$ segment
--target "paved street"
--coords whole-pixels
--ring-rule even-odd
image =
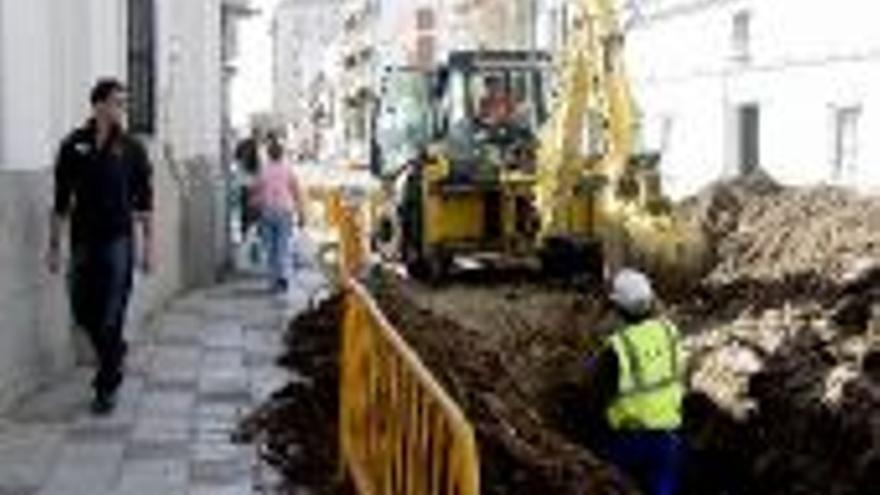
[[[193,294],[173,302],[161,316],[130,339],[129,370],[116,412],[109,418],[94,418],[88,412],[90,370],[81,369],[20,404],[11,414],[0,420],[0,495],[232,495],[260,493],[274,482],[271,471],[259,464],[253,447],[233,445],[228,438],[238,419],[289,378],[272,364],[279,351],[284,321],[307,305],[311,295],[322,286],[322,277],[315,271],[301,270],[287,298],[269,296],[262,280],[247,278]]]

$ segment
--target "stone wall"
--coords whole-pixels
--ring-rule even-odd
[[[67,306],[61,277],[50,277],[45,270],[42,257],[47,243],[47,218],[51,181],[48,173],[0,171],[0,230],[2,237],[0,244],[0,410],[4,409],[44,379],[68,369],[74,362]]]
[[[0,171],[0,230],[3,236],[0,246],[0,411],[48,381],[70,370],[76,362],[86,360],[81,346],[76,346],[70,319],[64,276],[49,276],[43,261],[48,235],[47,221],[51,202],[52,179],[49,168],[37,171]],[[225,197],[222,179],[216,161],[198,157],[178,164],[153,147],[156,199],[155,224],[156,271],[148,277],[137,275],[134,295],[129,310],[127,331],[130,337],[147,326],[151,317],[176,295],[187,288],[209,285],[219,278],[225,257],[223,235]]]
[[[195,157],[182,162],[184,194],[181,199],[180,254],[186,268],[182,273],[184,284],[188,287],[202,287],[217,281],[221,274],[225,263],[225,240],[223,227],[225,220],[225,193],[223,177],[217,166],[217,161],[204,157]]]

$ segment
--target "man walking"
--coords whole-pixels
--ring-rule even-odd
[[[97,358],[97,369],[93,382],[95,394],[91,409],[97,414],[109,414],[115,406],[116,393],[123,380],[123,364],[127,348],[123,335],[123,326],[133,279],[135,251],[138,244],[140,265],[145,274],[150,272],[152,265],[152,236],[151,221],[152,201],[151,166],[145,148],[123,128],[125,87],[116,79],[102,79],[96,83],[91,93],[92,116],[83,127],[75,130],[62,141],[55,165],[55,190],[48,259],[49,268],[54,274],[60,270],[61,235],[70,219],[70,292],[73,314],[77,324],[87,332]],[[135,223],[139,226],[140,242],[135,241]]]

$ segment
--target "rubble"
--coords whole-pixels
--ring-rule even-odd
[[[782,188],[765,176],[759,175],[715,185],[685,203],[681,208],[687,215],[700,221],[716,249],[716,264],[701,284],[700,291],[675,305],[671,310],[685,325],[690,337],[687,343],[693,357],[691,366],[700,368],[694,375],[697,384],[706,383],[707,376],[717,376],[715,384],[699,387],[733,410],[742,408],[731,397],[742,396],[744,380],[762,366],[752,363],[743,371],[743,352],[760,362],[801,333],[813,334],[835,348],[859,346],[864,350],[873,308],[880,303],[880,199],[863,197],[842,189],[829,187],[799,188]],[[848,376],[842,363],[836,372],[837,379]],[[835,359],[850,362],[858,356],[850,354]]]
[[[755,176],[716,185],[682,207],[687,214],[701,222],[716,249],[714,266],[695,293],[671,294],[669,311],[682,326],[689,355],[688,382],[694,393],[688,403],[703,403],[689,419],[689,438],[701,455],[700,474],[688,476],[689,493],[721,493],[734,487],[750,486],[748,493],[860,493],[866,485],[854,480],[866,478],[865,465],[875,466],[877,442],[861,449],[839,447],[832,463],[822,453],[822,444],[834,449],[837,434],[868,437],[880,409],[850,407],[854,387],[865,380],[859,364],[874,346],[870,329],[872,310],[880,300],[880,224],[880,201],[837,188],[784,188],[765,177]],[[410,301],[398,303],[456,323],[440,330],[402,318],[399,327],[421,329],[406,334],[425,356],[445,355],[429,364],[440,374],[468,362],[466,376],[494,375],[493,401],[528,405],[518,416],[535,418],[533,424],[582,447],[585,442],[566,423],[579,413],[582,423],[585,411],[565,411],[563,396],[551,394],[577,382],[578,367],[609,329],[593,304],[569,290],[508,280],[491,287],[454,283],[438,289],[410,286],[400,290]],[[818,425],[843,425],[812,435],[814,444],[804,445],[796,440]],[[461,349],[479,348],[494,358],[475,358]],[[736,477],[716,475],[724,467]],[[462,383],[450,378],[453,389]]]
[[[291,322],[285,336],[285,350],[278,362],[283,367],[306,377],[306,381],[293,380],[275,393],[263,404],[242,421],[235,435],[237,441],[256,444],[264,460],[277,470],[287,483],[279,489],[279,495],[310,493],[318,495],[349,495],[355,493],[349,485],[342,483],[338,476],[338,437],[337,433],[340,331],[343,307],[341,294],[335,294],[299,316]]]
[[[825,298],[836,289],[856,267],[866,262],[876,264],[880,258],[880,198],[861,196],[851,191],[836,187],[782,188],[765,176],[758,175],[713,185],[684,203],[681,210],[684,215],[702,226],[714,251],[714,266],[704,281],[706,287],[718,290],[730,286],[757,296],[770,296],[765,306],[778,306],[783,299],[796,299],[800,294],[813,298]]]
[[[780,188],[765,178],[749,179],[716,185],[684,205],[685,212],[701,221],[716,248],[716,265],[702,283],[698,297],[678,303],[672,311],[688,323],[686,345],[690,354],[690,385],[695,392],[712,403],[690,422],[725,424],[732,435],[721,441],[692,436],[693,448],[704,457],[729,463],[734,456],[741,467],[740,486],[750,486],[748,493],[768,494],[791,493],[869,494],[880,447],[880,409],[877,400],[877,380],[868,380],[862,364],[877,350],[875,309],[880,301],[880,200],[832,187]]]
[[[713,267],[694,293],[666,294],[667,311],[683,330],[688,360],[687,377],[691,392],[686,401],[686,435],[694,454],[689,458],[684,494],[705,495],[729,493],[860,495],[870,493],[880,475],[880,306],[880,201],[833,187],[786,188],[761,175],[715,185],[681,206],[683,215],[701,223],[716,252]],[[596,455],[600,413],[589,409],[589,391],[583,388],[585,363],[615,326],[600,294],[550,284],[527,275],[482,274],[476,281],[457,277],[441,287],[426,287],[385,272],[371,278],[368,285],[384,312],[472,420],[478,436],[484,494],[635,493],[622,475]],[[267,444],[267,454],[295,481],[307,467],[327,474],[335,453],[336,363],[333,310],[323,309],[300,318],[283,363],[312,371],[315,387],[289,386],[251,420],[245,431]],[[284,449],[294,443],[320,453],[317,469]],[[284,427],[279,417],[298,417]],[[306,408],[284,402],[291,397]]]
[[[748,487],[748,493],[769,495],[783,493],[859,495],[870,493],[876,486],[876,464],[880,446],[880,382],[870,378],[857,363],[842,363],[825,341],[808,329],[800,329],[762,361],[761,369],[747,379],[747,395],[757,405],[747,416],[731,423],[730,416],[716,410],[699,418],[690,418],[690,422],[701,421],[703,427],[720,422],[736,432],[721,442],[716,438],[708,448],[726,460],[737,456],[742,476],[735,484]],[[691,436],[691,446],[699,457],[707,446],[706,439]],[[836,397],[829,395],[829,388],[836,388],[839,392]]]

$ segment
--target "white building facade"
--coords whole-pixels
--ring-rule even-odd
[[[627,35],[627,59],[636,98],[644,117],[643,134],[645,147],[664,151],[663,173],[670,190],[678,196],[691,193],[712,180],[761,168],[783,183],[797,185],[823,183],[840,184],[870,191],[880,187],[880,142],[871,138],[880,131],[880,32],[873,21],[876,9],[871,1],[843,0],[831,3],[818,0],[657,0],[639,2],[640,8]]]
[[[313,88],[317,80],[324,78],[324,63],[333,44],[343,25],[343,18],[340,0],[281,0],[274,13],[272,25],[273,49],[273,109],[284,122],[293,127],[295,133],[312,134],[311,124],[315,111],[312,104],[314,99]]]
[[[76,126],[83,124],[89,113],[89,90],[98,77],[114,76],[128,83],[133,101],[130,118],[149,149],[154,164],[157,272],[138,283],[129,317],[130,327],[137,327],[145,317],[184,286],[209,282],[222,258],[222,173],[224,104],[223,65],[224,15],[237,15],[244,2],[228,0],[177,1],[173,0],[3,0],[0,4],[0,230],[6,233],[0,252],[0,411],[42,382],[68,370],[76,359],[63,277],[48,276],[43,263],[52,188],[52,164],[59,141]]]
[[[533,48],[537,43],[537,31],[538,24],[534,22],[542,8],[541,4],[552,0],[439,0],[443,13],[444,34],[448,39],[446,49],[473,50],[477,49],[496,50],[523,50]]]

